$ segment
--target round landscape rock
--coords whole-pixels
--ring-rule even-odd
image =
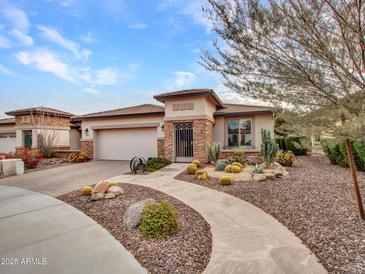
[[[104,193],[108,190],[109,186],[107,182],[103,181],[100,181],[102,182],[97,183],[94,188],[93,193]]]
[[[124,189],[123,191],[122,187],[114,185],[112,186],[110,186],[107,191],[107,193],[111,193],[115,195],[115,196],[119,195],[124,194]]]

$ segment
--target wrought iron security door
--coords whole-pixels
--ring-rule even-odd
[[[180,124],[175,124],[175,143],[174,147],[175,151],[175,161],[178,162],[191,162],[193,159],[193,124],[191,123],[178,123]]]

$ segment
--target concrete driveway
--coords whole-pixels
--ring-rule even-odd
[[[91,161],[91,162],[76,164],[32,172],[20,176],[16,176],[0,179],[0,185],[4,185],[23,188],[55,197],[68,192],[78,189],[83,186],[97,183],[98,181],[120,175],[129,171],[129,161]]]

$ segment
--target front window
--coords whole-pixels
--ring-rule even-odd
[[[227,130],[228,142],[227,142],[229,147],[251,147],[252,145],[252,120],[250,119],[238,119],[236,120],[229,120],[227,123]]]

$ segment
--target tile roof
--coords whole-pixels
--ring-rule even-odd
[[[14,123],[15,125],[15,118],[2,118],[4,119],[0,119],[0,124],[12,124]]]
[[[250,114],[269,113],[273,113],[275,109],[274,107],[264,106],[247,105],[241,104],[224,104],[225,108],[223,109],[217,110],[214,114],[214,116],[225,116],[229,115],[246,114]]]
[[[213,89],[191,89],[187,90],[182,90],[171,92],[164,93],[155,95],[154,98],[155,99],[161,102],[165,102],[165,99],[178,98],[196,96],[210,96],[215,102],[218,108],[223,108],[224,106],[223,102],[221,100],[218,96],[214,91]]]
[[[12,116],[27,114],[34,113],[44,113],[57,115],[65,117],[70,117],[74,116],[74,114],[51,108],[47,107],[46,107],[41,106],[37,107],[22,109],[6,112],[5,114]]]
[[[99,112],[82,115],[74,117],[73,118],[74,121],[86,119],[99,118],[116,117],[121,116],[142,115],[163,114],[164,114],[164,107],[162,106],[151,104],[141,104],[143,105],[139,105],[128,107]]]

